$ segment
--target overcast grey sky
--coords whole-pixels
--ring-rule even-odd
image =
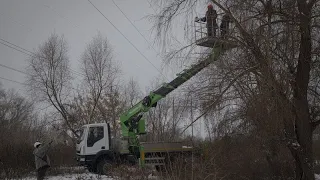
[[[123,74],[126,79],[133,77],[139,82],[140,87],[144,90],[154,78],[162,76],[153,65],[160,69],[163,62],[157,54],[140,35],[114,4],[111,0],[91,0],[106,17],[151,61],[150,64],[110,23],[86,0],[19,0],[0,0],[0,38],[22,47],[31,51],[48,38],[51,33],[63,34],[69,45],[69,55],[72,69],[79,72],[79,59],[86,45],[98,31],[107,36],[114,49],[114,58],[121,63]],[[155,13],[148,2],[149,0],[114,0],[121,9],[130,19],[143,35],[152,43],[154,42],[154,36],[150,33],[153,23],[144,17]],[[27,55],[0,44],[1,64],[25,71]],[[23,83],[26,79],[24,74],[0,67],[0,77],[17,81]],[[8,81],[0,80],[5,87],[18,89],[22,94],[24,89],[22,85]],[[162,72],[171,80],[174,76],[166,71]],[[183,42],[183,32],[180,37],[175,37]],[[158,51],[159,47],[153,46]],[[157,10],[157,6],[152,7]]]
[[[69,46],[69,56],[72,69],[79,72],[79,59],[84,50],[86,45],[99,31],[108,38],[114,50],[114,59],[122,64],[123,78],[127,80],[131,77],[137,80],[142,90],[145,90],[150,84],[154,84],[154,79],[162,76],[157,69],[161,69],[163,62],[161,58],[157,55],[159,47],[155,45],[152,49],[125,17],[113,3],[112,0],[90,0],[143,54],[151,63],[146,60],[87,0],[0,0],[0,38],[14,44],[26,49],[32,51],[47,39],[54,32],[65,37]],[[152,9],[149,4],[150,0],[114,0],[121,9],[130,19],[143,35],[147,38],[150,43],[154,44],[155,38],[151,33],[151,29],[154,24],[144,17],[155,13],[154,8],[157,12],[159,7],[155,4]],[[25,72],[27,55],[17,51],[2,44],[0,44],[0,64],[11,67]],[[23,83],[25,82],[25,75],[0,66],[0,78],[5,78]],[[5,88],[15,88],[19,93],[26,94],[26,90],[23,85],[16,83],[0,79]],[[188,44],[184,40],[183,23],[175,25],[175,38],[184,45]],[[173,79],[176,73],[187,66],[176,69],[172,72],[172,68],[168,68],[162,72],[169,80]]]

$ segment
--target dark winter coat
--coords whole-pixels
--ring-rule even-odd
[[[230,21],[230,19],[229,15],[224,15],[222,18],[221,25],[222,26],[219,28],[224,29],[228,30]]]
[[[217,12],[214,10],[208,10],[206,13],[207,28],[210,28],[217,27],[217,21],[216,23],[217,16]]]
[[[207,27],[211,27],[212,28],[213,26],[217,27],[217,23],[216,21],[217,17],[217,13],[216,10],[207,10],[206,12],[206,16],[202,18],[198,19],[203,22],[207,22]]]

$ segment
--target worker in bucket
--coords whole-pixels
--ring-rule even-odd
[[[206,16],[202,18],[198,19],[196,16],[196,22],[200,21],[199,20],[203,22],[207,22],[206,27],[207,25],[207,29],[208,37],[216,36],[216,30],[218,27],[216,20],[217,18],[217,14],[216,10],[213,9],[213,5],[209,4],[208,7],[206,14]]]
[[[222,18],[220,27],[221,35],[222,38],[226,38],[225,37],[229,32],[230,16],[227,14],[225,14]]]
[[[34,145],[35,149],[34,149],[33,153],[35,157],[35,162],[37,173],[37,180],[43,180],[46,174],[46,172],[50,166],[50,160],[47,154],[48,151],[53,141],[51,140],[50,142],[46,144],[42,144],[42,143],[38,141],[34,143]]]

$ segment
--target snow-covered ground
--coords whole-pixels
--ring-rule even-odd
[[[118,180],[122,178],[116,178],[119,176],[117,175],[122,176],[126,174],[124,171],[120,170],[119,174],[112,177],[98,175],[98,174],[91,173],[83,168],[84,167],[61,167],[60,166],[58,175],[47,175],[45,179],[48,180]],[[29,176],[21,178],[15,179],[13,180],[36,180],[35,173],[36,172],[31,172]],[[149,174],[148,176],[147,174],[149,180],[154,180],[158,179],[158,177],[151,174]],[[132,174],[135,178],[133,178],[139,180],[140,175],[136,175]],[[131,171],[136,172],[136,169],[132,168]]]
[[[85,173],[81,174],[70,174],[62,175],[52,176],[48,176],[47,175],[46,180],[115,180],[117,179],[105,176],[101,176],[94,174],[88,173]],[[20,180],[36,180],[36,177],[27,177],[22,179]]]
[[[113,178],[105,176],[99,176],[95,174],[88,173],[84,173],[82,174],[69,174],[65,175],[51,176],[46,177],[46,180],[115,180],[118,178]],[[29,178],[24,178],[20,180],[36,180],[36,177],[27,177]],[[320,180],[320,174],[315,174],[315,180]],[[153,176],[149,176],[148,180],[149,179],[157,179],[157,178]]]
[[[52,176],[48,176],[47,175],[46,180],[118,180],[118,178],[113,178],[105,176],[101,176],[94,174],[88,173],[85,173],[81,174],[70,174],[64,175]],[[25,177],[27,178],[18,179],[21,180],[36,180],[36,177]],[[148,179],[153,180],[159,179],[155,176],[151,176],[151,174],[148,178]]]
[[[60,172],[59,175],[50,175],[46,176],[45,180],[118,180],[122,178],[116,178],[119,176],[117,175],[124,176],[122,175],[127,174],[122,170],[120,170],[121,175],[120,174],[116,175],[117,177],[113,177],[103,176],[91,173],[82,167],[61,167],[59,168]],[[18,179],[13,179],[16,180],[36,180],[35,173],[36,172],[32,172],[29,177],[20,178]],[[147,173],[148,179],[153,180],[161,179],[155,175],[157,174],[151,173],[152,174]],[[315,180],[320,180],[320,174],[315,174]],[[135,178],[133,179],[141,179],[135,175],[132,174],[131,179],[133,175]],[[133,168],[130,170],[136,172],[137,170]]]
[[[72,174],[68,174],[52,176],[46,176],[45,180],[117,180],[122,178],[114,178],[106,176],[103,176],[91,173],[76,173]],[[30,176],[32,177],[27,177],[19,179],[14,179],[17,180],[36,180],[36,177],[34,176]],[[154,176],[150,174],[148,177],[148,179],[152,180],[156,180],[159,178],[156,176]]]

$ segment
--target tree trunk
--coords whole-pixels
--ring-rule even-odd
[[[308,5],[306,1],[301,0],[297,0],[299,12],[300,12],[300,45],[299,56],[295,81],[294,94],[294,100],[296,133],[297,140],[299,144],[299,147],[294,149],[293,154],[296,161],[296,179],[307,180],[314,180],[313,156],[312,147],[312,126],[310,122],[309,109],[307,96],[307,92],[310,75],[311,51],[311,29],[310,25],[311,21],[311,9]]]

